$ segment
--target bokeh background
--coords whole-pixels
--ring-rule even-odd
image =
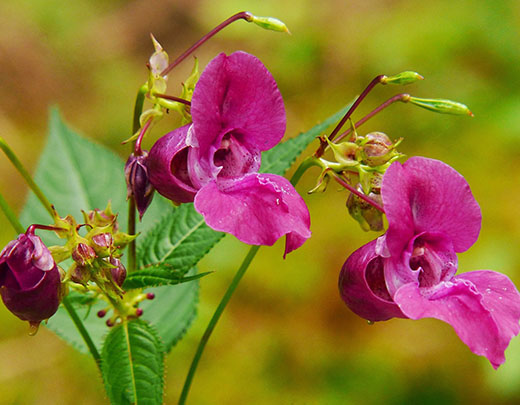
[[[450,98],[469,104],[476,118],[439,115],[404,104],[396,104],[362,128],[361,133],[380,129],[394,138],[405,137],[400,150],[408,155],[421,155],[444,160],[465,176],[482,208],[484,218],[479,242],[459,257],[461,271],[492,268],[507,274],[520,286],[520,163],[520,3],[516,0],[474,0],[419,2],[412,0],[325,0],[246,1],[230,0],[113,0],[2,0],[0,10],[0,133],[14,148],[29,168],[33,169],[46,138],[48,107],[57,103],[70,125],[125,157],[128,152],[119,142],[129,136],[135,92],[146,79],[145,63],[153,49],[148,35],[152,31],[173,58],[221,21],[240,10],[281,18],[291,28],[292,36],[265,31],[240,20],[196,52],[202,67],[220,51],[244,50],[256,54],[273,73],[284,96],[288,118],[288,138],[331,115],[359,93],[374,76],[415,69],[427,79],[403,89],[417,96]],[[348,310],[338,296],[336,283],[340,267],[351,252],[377,235],[362,232],[345,210],[346,194],[331,187],[326,193],[305,197],[311,212],[313,237],[300,249],[282,260],[283,242],[261,250],[229,305],[204,354],[190,394],[190,404],[424,404],[477,403],[512,404],[520,402],[520,338],[514,339],[506,353],[507,362],[496,372],[485,359],[472,354],[448,325],[435,320],[393,320],[371,326]],[[92,359],[78,353],[43,327],[36,337],[27,336],[27,326],[0,306],[0,404],[100,404],[108,402]],[[167,358],[166,403],[175,403],[199,338],[247,248],[228,235],[201,263],[201,269],[217,271],[201,281],[200,313],[189,332]],[[23,206],[28,190],[4,157],[0,159],[0,190],[18,211]],[[401,89],[381,86],[375,89],[354,116],[358,118]],[[170,93],[175,93],[192,67],[187,61],[170,75]],[[169,116],[155,128],[149,143],[177,123]],[[15,236],[2,214],[0,240],[2,246]],[[313,186],[317,172],[308,172],[298,188],[303,195]]]

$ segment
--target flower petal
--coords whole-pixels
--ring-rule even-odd
[[[241,134],[243,142],[260,151],[268,150],[277,144],[284,135],[286,124],[286,120],[283,100],[273,77],[258,58],[244,52],[236,52],[228,56],[222,53],[213,59],[202,73],[193,93],[191,108],[194,130],[190,145],[201,148],[201,156],[205,155],[211,145],[218,149],[222,134],[234,130]]]
[[[310,216],[304,201],[287,179],[276,175],[252,173],[239,179],[227,181],[211,182],[199,190],[194,201],[196,210],[203,215],[207,225],[216,230],[231,233],[244,243],[255,245],[273,245],[282,235],[287,235],[285,255],[300,246],[310,237]]]
[[[153,146],[150,150],[147,159],[147,165],[150,182],[161,195],[175,202],[180,203],[189,202],[193,201],[194,196],[197,191],[193,186],[188,174],[187,165],[188,148],[186,144],[186,139],[189,128],[189,125],[185,125],[161,137]]]
[[[472,194],[469,186],[464,177],[452,168],[441,161],[420,157],[412,157],[402,165],[396,162],[391,165],[384,176],[382,186],[382,195],[385,211],[389,224],[386,241],[391,254],[396,256],[401,252],[413,235],[423,232],[436,232],[444,234],[453,244],[455,252],[461,252],[466,250],[477,240],[481,224],[481,214],[479,206]]]
[[[358,315],[370,321],[383,321],[395,317],[405,317],[399,308],[392,300],[386,288],[383,271],[383,258],[375,252],[376,240],[374,240],[354,252],[347,260],[341,270],[338,284],[341,297],[349,308]]]
[[[520,330],[519,322],[520,318],[520,295],[515,286],[506,275],[494,271],[484,270],[462,273],[454,278],[458,279],[469,280],[483,296],[483,304],[492,314],[504,339],[508,341],[515,336],[519,334]]]
[[[508,345],[511,338],[509,330],[502,331],[502,321],[497,322],[483,295],[469,279],[455,278],[451,280],[439,283],[435,291],[428,295],[423,295],[424,291],[414,283],[407,284],[400,288],[394,296],[394,300],[406,316],[415,320],[423,318],[435,318],[443,321],[451,325],[459,337],[475,354],[485,356],[495,369],[505,361],[504,352]]]

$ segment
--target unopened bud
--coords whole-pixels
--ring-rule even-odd
[[[153,293],[148,293],[147,292],[146,297],[149,300],[153,300],[155,298],[155,294]]]
[[[290,32],[285,23],[278,19],[271,17],[265,17],[255,16],[250,13],[246,21],[252,22],[257,25],[265,29],[272,30],[280,32],[284,32],[290,34]]]
[[[106,310],[100,310],[97,312],[97,316],[100,318],[106,317],[105,316],[107,312]]]
[[[473,116],[473,114],[466,105],[461,103],[445,99],[427,99],[412,97],[410,97],[407,101],[413,104],[431,111],[448,114],[461,115],[468,115]]]
[[[92,236],[93,247],[98,256],[105,257],[110,255],[110,251],[113,245],[113,236],[109,233],[102,233]]]
[[[137,308],[136,311],[136,316],[138,317],[142,316],[143,312],[143,309],[141,308]]]
[[[383,230],[383,213],[376,208],[352,193],[351,193],[348,198],[346,205],[350,214],[360,225],[363,230],[366,231],[372,230],[377,231]],[[382,205],[382,199],[379,194],[371,193],[367,196],[380,205]],[[362,191],[360,186],[358,190]]]
[[[148,154],[146,151],[142,151],[142,154],[138,156],[131,154],[125,166],[125,175],[127,186],[127,198],[134,197],[140,218],[141,219],[152,200],[153,196],[155,190],[149,179],[148,171],[146,162]]]
[[[89,268],[85,266],[75,266],[71,273],[70,277],[72,282],[86,286],[88,282],[89,282],[91,277],[91,273]]]
[[[384,76],[381,80],[381,84],[387,84],[404,85],[413,83],[419,80],[424,80],[424,77],[418,73],[413,71],[405,71],[398,74],[391,76]]]
[[[107,319],[106,324],[109,327],[113,327],[115,324],[115,320],[111,319]]]
[[[72,256],[73,260],[80,266],[86,266],[91,265],[92,261],[96,258],[96,253],[93,248],[83,243],[79,243],[73,251]]]
[[[379,132],[374,132],[366,135],[362,141],[361,157],[364,163],[373,167],[382,165],[388,162],[398,154],[395,150],[395,146],[386,134]]]
[[[126,278],[127,273],[126,269],[123,265],[119,259],[112,257],[110,259],[110,264],[115,267],[110,267],[111,274],[113,279],[116,284],[120,287],[122,286]]]

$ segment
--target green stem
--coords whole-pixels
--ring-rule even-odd
[[[74,308],[70,302],[69,302],[67,297],[65,297],[62,302],[64,306],[75,325],[83,339],[96,363],[99,367],[101,363],[101,358],[97,349],[90,336],[83,323],[77,314]]]
[[[231,297],[254,257],[261,246],[252,246],[234,277],[225,294],[220,302],[203,335],[191,364],[188,374],[185,381],[179,401],[179,405],[185,404],[186,399],[196,370],[204,349],[220,317]]]
[[[219,319],[231,297],[239,283],[253,259],[261,246],[252,246],[243,261],[216,310],[207,326],[205,331],[200,341],[193,359],[184,384],[179,401],[179,405],[184,405],[195,373],[200,359],[207,343]],[[310,157],[304,160],[290,179],[291,185],[296,186],[304,172],[311,167],[319,164],[314,158]]]
[[[25,232],[24,228],[11,208],[1,193],[0,194],[0,207],[11,224],[15,230],[18,234],[21,234]]]
[[[317,160],[312,156],[310,156],[305,159],[304,159],[290,179],[291,184],[294,186],[297,184],[306,170],[313,166],[320,166],[320,165]]]
[[[132,132],[134,135],[140,128],[140,117],[142,113],[145,97],[149,87],[145,84],[140,88],[136,97],[134,109]],[[128,227],[127,232],[131,235],[136,235],[136,206],[134,197],[130,195],[128,209]],[[128,246],[128,266],[127,270],[132,273],[136,268],[136,243],[133,239]],[[132,145],[132,152],[135,147],[135,142]]]
[[[41,190],[36,184],[29,173],[24,167],[16,155],[13,151],[8,145],[2,137],[0,137],[0,147],[14,166],[22,176],[25,180],[29,186],[36,195],[42,204],[49,213],[54,220],[55,218],[55,212],[52,206],[45,196]]]

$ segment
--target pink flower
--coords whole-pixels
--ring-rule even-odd
[[[165,135],[151,148],[147,163],[151,182],[160,194],[178,203],[194,201],[195,209],[202,214],[208,226],[218,231],[230,233],[247,244],[260,245],[271,245],[283,235],[287,235],[285,254],[301,246],[310,235],[310,218],[306,205],[289,181],[279,175],[259,173],[262,152],[270,149],[280,142],[285,131],[286,119],[282,97],[272,76],[257,58],[244,52],[236,52],[228,56],[222,53],[212,60],[202,74],[195,88],[191,104],[192,124],[180,128]]]
[[[450,324],[463,342],[476,354],[486,356],[495,369],[505,361],[504,352],[512,338],[520,332],[520,294],[507,276],[490,270],[482,270],[455,275],[457,268],[457,253],[465,251],[477,240],[481,224],[480,209],[465,179],[456,171],[442,162],[415,156],[402,165],[396,162],[385,173],[382,185],[382,197],[389,226],[386,234],[356,251],[347,259],[340,274],[339,285],[342,298],[355,313],[371,321],[385,320],[395,317],[415,319],[426,318],[436,318]]]

